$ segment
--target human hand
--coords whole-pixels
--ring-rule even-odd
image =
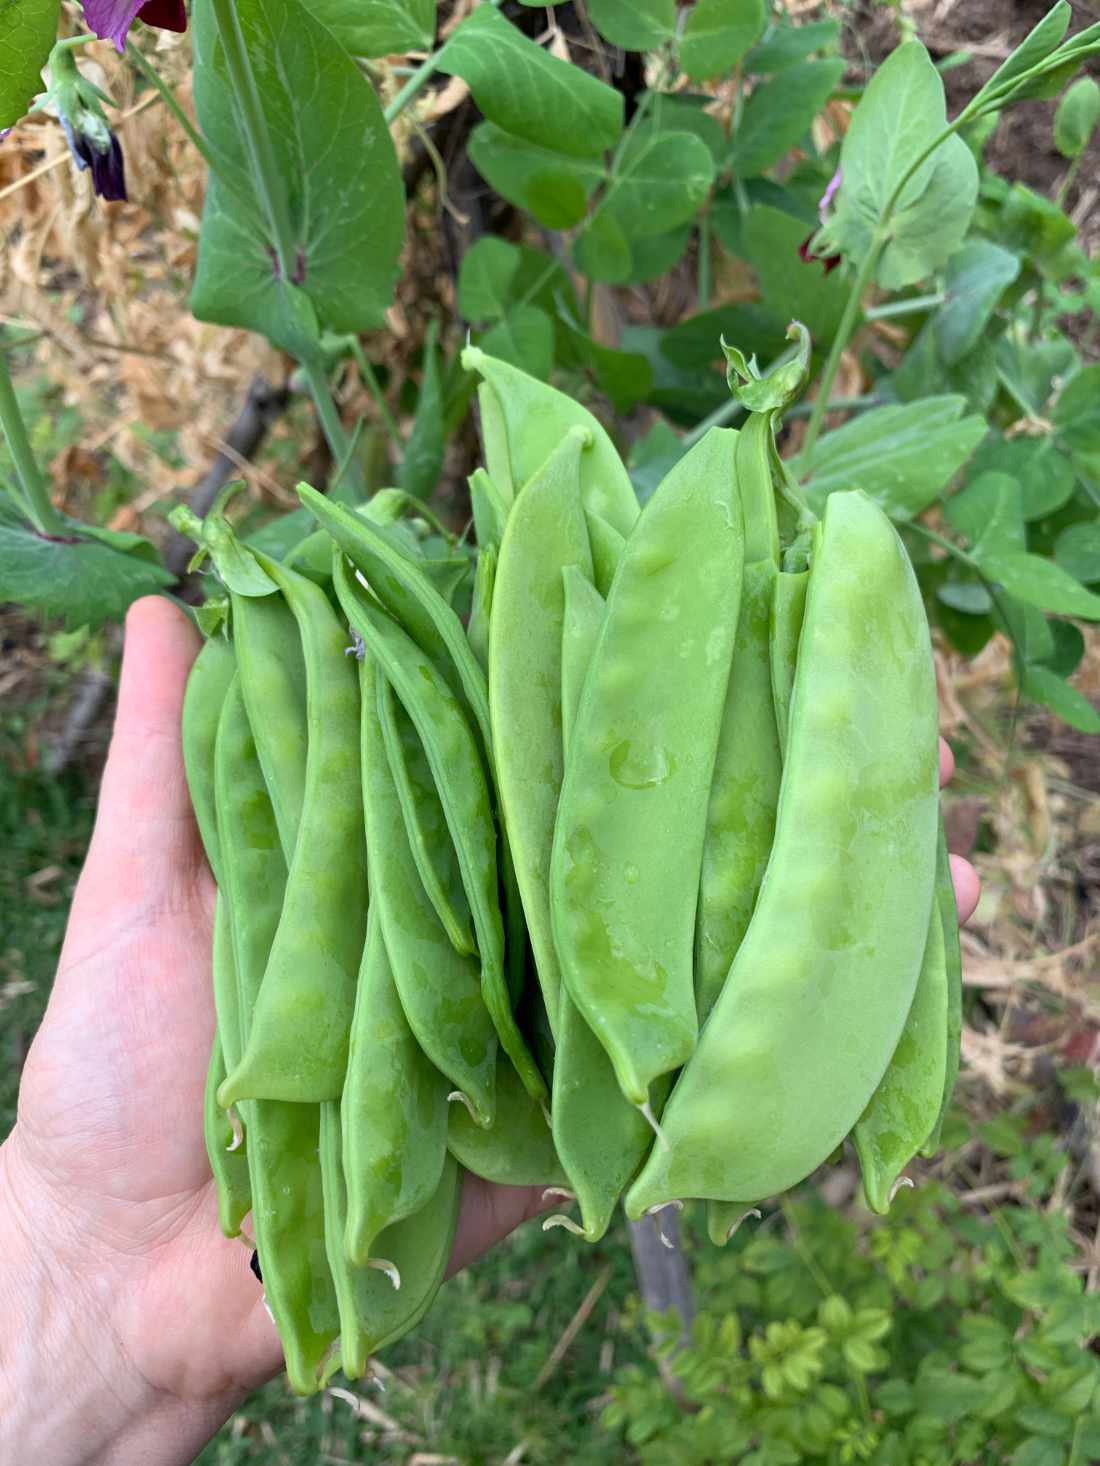
[[[221,1235],[203,1137],[203,1086],[214,1026],[209,963],[214,889],[192,814],[182,764],[179,728],[184,685],[200,640],[184,615],[163,599],[138,601],[128,617],[117,715],[91,847],[75,894],[53,994],[24,1069],[16,1128],[0,1150],[0,1245],[23,1251],[49,1301],[56,1352],[36,1330],[20,1331],[34,1379],[32,1351],[51,1364],[51,1396],[71,1402],[81,1390],[87,1409],[43,1412],[29,1390],[23,1454],[40,1441],[52,1466],[71,1461],[188,1461],[244,1397],[281,1367],[282,1353],[244,1246]],[[451,1267],[463,1266],[541,1208],[541,1189],[495,1187],[467,1177]],[[83,1384],[60,1390],[51,1353],[81,1365]],[[8,1350],[0,1344],[1,1373],[15,1380]],[[5,1432],[20,1428],[0,1407]],[[28,1303],[13,1294],[17,1318]]]

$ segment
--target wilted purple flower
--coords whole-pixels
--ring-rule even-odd
[[[59,117],[77,165],[81,170],[91,169],[95,193],[107,201],[125,201],[127,197],[122,150],[101,104],[111,99],[78,70],[73,50],[60,41],[51,52],[48,63],[51,81],[49,89],[36,103],[32,110],[52,109]]]
[[[105,143],[85,132],[77,132],[63,115],[61,121],[75,161],[82,171],[91,168],[94,192],[107,201],[127,201],[124,161],[120,143],[114,133],[109,131]]]
[[[84,12],[88,25],[98,36],[112,40],[121,54],[124,48],[128,31],[135,18],[141,19],[144,23],[173,31],[186,30],[187,20],[184,0],[84,0]]]

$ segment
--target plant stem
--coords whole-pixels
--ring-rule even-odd
[[[50,499],[48,484],[35,458],[18,403],[5,355],[0,351],[0,422],[15,466],[21,506],[39,533],[57,535],[65,532],[65,523]]]
[[[146,79],[156,90],[208,167],[213,171],[214,163],[209,148],[159,74],[136,45],[128,39],[127,44],[127,52],[131,60]]]
[[[373,366],[368,360],[358,337],[351,337],[351,348],[361,376],[377,407],[387,434],[394,448],[399,449],[403,448],[403,441],[395,420],[386,401]]]
[[[302,359],[300,365],[307,380],[324,435],[336,463],[345,467],[343,475],[360,498],[367,496],[360,464],[354,459],[351,450],[353,446],[341,420],[331,393],[322,358],[319,353]]]
[[[936,292],[920,296],[907,298],[868,308],[864,313],[865,319],[871,321],[906,315],[938,307],[947,300],[946,292]]]
[[[711,428],[727,425],[746,409],[731,396],[729,400],[723,403],[685,435],[682,441],[685,451],[702,439]]]
[[[810,471],[813,452],[829,407],[829,398],[843,353],[846,348],[862,305],[862,299],[875,271],[885,238],[882,225],[876,234],[855,278],[827,360],[820,379],[801,454],[802,471],[804,475]]]
[[[699,217],[698,235],[697,307],[701,310],[705,310],[709,304],[711,267],[710,249],[711,245],[710,220],[709,212],[705,212]]]
[[[76,36],[60,39],[54,43],[53,51],[65,51],[77,49],[100,39],[100,37],[90,34],[82,34]]]
[[[433,74],[440,58],[447,47],[448,41],[431,53],[411,74],[408,79],[384,110],[384,120],[390,125],[415,98]],[[504,0],[487,0],[492,7],[499,8]]]
[[[234,0],[210,0],[216,21],[251,163],[256,190],[263,207],[281,278],[292,281],[296,271],[296,255],[287,199],[272,144]]]

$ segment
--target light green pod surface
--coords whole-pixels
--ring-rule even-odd
[[[748,1204],[737,1201],[719,1201],[711,1199],[706,1204],[706,1216],[709,1241],[716,1246],[724,1246],[732,1237],[752,1209]]]
[[[813,1171],[852,1128],[884,1074],[909,1012],[923,956],[932,899],[938,807],[937,706],[928,623],[909,559],[889,520],[859,491],[831,494],[811,577],[795,685],[794,708],[772,853],[751,924],[694,1054],[679,1079],[662,1119],[668,1150],[655,1147],[626,1201],[630,1217],[673,1199],[693,1197],[754,1201],[782,1192]]]
[[[377,711],[392,775],[404,817],[410,848],[425,890],[451,942],[460,953],[473,954],[476,950],[468,903],[464,891],[456,853],[428,761],[412,721],[383,676],[378,683]]]
[[[944,936],[944,954],[947,988],[946,1045],[944,1088],[937,1119],[921,1150],[922,1156],[933,1156],[938,1149],[944,1119],[953,1094],[959,1071],[962,1018],[962,966],[957,905],[944,827],[941,817],[938,834],[935,897],[936,912],[941,922]]]
[[[555,816],[563,775],[561,686],[562,630],[565,611],[562,569],[570,565],[590,574],[591,558],[580,496],[580,473],[587,440],[583,429],[570,429],[557,449],[520,492],[511,512],[501,546],[494,588],[489,659],[490,712],[502,813],[547,1013],[555,1031],[560,978],[551,929],[549,875]]]
[[[514,496],[510,488],[507,497],[503,494],[485,468],[479,466],[468,479],[478,547],[481,553],[499,544],[503,535],[511,503]],[[482,392],[490,390],[483,387]]]
[[[497,562],[497,546],[490,542],[479,549],[470,617],[467,626],[468,641],[480,665],[487,675],[489,656],[489,638],[491,611]]]
[[[566,1178],[556,1154],[552,1134],[541,1105],[527,1094],[510,1063],[501,1056],[497,1070],[497,1109],[493,1124],[488,1128],[477,1126],[461,1103],[451,1104],[447,1132],[447,1145],[452,1155],[472,1174],[494,1183],[505,1185],[566,1185]]]
[[[412,556],[391,530],[373,523],[303,484],[298,484],[298,495],[333,539],[337,547],[366,579],[374,595],[395,617],[421,651],[434,663],[453,691],[468,705],[487,750],[491,745],[486,677],[470,646],[461,620],[427,575],[418,559]]]
[[[341,1104],[344,1128],[343,1157],[347,1188],[346,1252],[356,1264],[366,1264],[380,1231],[426,1204],[438,1186],[446,1151],[449,1083],[422,1051],[413,1034],[398,997],[377,911],[371,906],[349,1050],[348,1069]]]
[[[299,624],[282,594],[261,597],[233,596],[233,629],[245,706],[255,732],[256,746],[271,798],[287,863],[292,859],[306,791],[308,726],[306,666]]]
[[[552,855],[551,894],[555,941],[565,985],[612,1059],[620,1086],[632,1104],[646,1104],[651,1081],[686,1061],[697,1036],[693,975],[694,927],[709,793],[737,622],[742,566],[742,526],[733,468],[733,432],[713,428],[674,468],[651,498],[625,548],[583,691],[565,773]]]
[[[342,561],[336,562],[334,582],[346,615],[400,698],[415,725],[442,801],[447,824],[457,853],[480,956],[482,993],[499,1038],[533,1098],[546,1098],[546,1088],[517,1027],[504,971],[504,935],[498,899],[496,837],[486,781],[475,739],[459,703],[430,659],[356,581]],[[397,962],[396,950],[386,937],[392,961]]]
[[[499,533],[503,534],[503,525],[515,496],[516,491],[508,445],[508,425],[500,399],[494,387],[486,380],[478,386],[478,402],[483,450],[488,478],[496,490],[499,510]],[[481,530],[478,526],[478,538],[481,543]]]
[[[296,1394],[311,1395],[320,1387],[323,1367],[341,1328],[337,1294],[326,1251],[325,1212],[321,1166],[319,1160],[321,1105],[260,1100],[244,1103],[249,1135],[248,1153],[252,1194],[252,1222],[266,1300],[275,1321],[284,1352],[289,1381]]]
[[[446,1154],[439,1182],[430,1199],[420,1210],[387,1228],[378,1239],[378,1252],[388,1260],[401,1287],[395,1287],[390,1274],[375,1267],[357,1267],[348,1260],[343,1248],[346,1210],[345,1178],[342,1166],[341,1105],[333,1102],[322,1107],[320,1151],[324,1189],[325,1239],[339,1310],[339,1348],[331,1350],[322,1367],[320,1382],[325,1385],[340,1367],[350,1380],[364,1377],[370,1356],[408,1332],[426,1314],[443,1281],[453,1245],[460,1195],[460,1179],[456,1162]]]
[[[214,782],[215,749],[218,726],[224,701],[237,669],[235,656],[229,643],[221,636],[206,641],[193,663],[186,686],[181,719],[181,738],[187,783],[201,838],[211,869],[217,879],[219,859]]]
[[[301,539],[283,558],[284,565],[324,588],[331,582],[332,555],[330,538],[324,530],[319,529]]]
[[[781,778],[781,761],[768,659],[770,613],[777,572],[774,560],[761,560],[745,566],[739,619],[708,806],[696,924],[695,974],[698,1020],[703,1025],[714,1006],[750,920],[770,854]]]
[[[242,1060],[223,1085],[221,1099],[266,1098],[308,1103],[338,1097],[342,1090],[357,977],[365,932],[367,900],[366,857],[359,762],[359,699],[356,672],[346,653],[347,636],[321,589],[267,557],[256,557],[286,597],[298,626],[306,664],[308,740],[305,789],[297,840],[289,868],[283,908],[256,1004]]]
[[[794,685],[799,642],[804,617],[809,571],[796,572],[781,572],[778,576],[773,600],[770,639],[770,671],[775,717],[781,750],[786,747],[789,725],[791,697]]]
[[[478,960],[458,953],[447,937],[418,877],[376,710],[379,673],[374,657],[368,651],[360,663],[362,763],[371,899],[378,912],[395,985],[409,1025],[425,1054],[469,1101],[482,1124],[490,1124],[495,1112],[494,1093],[497,1037],[482,997]]]
[[[938,908],[933,904],[923,959],[913,1000],[896,1048],[883,1077],[851,1134],[860,1162],[865,1196],[871,1209],[882,1215],[888,1211],[893,1189],[902,1172],[927,1139],[937,1119],[942,1102],[946,1068],[947,1016],[947,982],[943,927]]]
[[[586,454],[581,471],[581,492],[585,507],[595,511],[624,536],[630,533],[639,512],[636,494],[618,452],[603,427],[580,403],[515,367],[471,346],[462,353],[462,365],[469,371],[477,371],[484,380],[479,395],[489,474],[504,493],[504,469],[500,460],[507,459],[510,480],[515,487],[525,485],[542,466],[571,427],[580,427],[592,434],[592,449]],[[487,413],[486,404],[491,394],[496,400]]]
[[[214,1181],[220,1229],[227,1238],[234,1238],[240,1235],[242,1223],[252,1206],[247,1157],[243,1144],[234,1144],[233,1130],[226,1112],[218,1104],[216,1098],[217,1089],[225,1075],[225,1065],[219,1037],[215,1034],[204,1092],[204,1139]]]
[[[603,597],[607,596],[623,553],[626,537],[594,511],[587,511],[586,517],[593,567],[593,577],[596,588]]]
[[[570,565],[562,568],[564,615],[562,630],[561,672],[562,740],[567,755],[584,684],[606,610],[605,600],[590,579],[578,567]]]

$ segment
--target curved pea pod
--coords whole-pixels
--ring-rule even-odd
[[[497,548],[491,543],[480,548],[478,556],[471,611],[467,627],[467,634],[470,644],[479,664],[487,675],[489,655],[489,630],[497,561]]]
[[[561,571],[564,601],[561,653],[562,748],[567,752],[589,666],[606,610],[605,600],[590,579],[576,565],[565,565]]]
[[[647,504],[624,551],[581,698],[560,800],[550,871],[555,942],[565,986],[612,1059],[620,1086],[631,1103],[645,1105],[651,1081],[684,1063],[693,1050],[697,1033],[693,975],[694,928],[709,792],[737,622],[744,538],[733,470],[734,433],[713,428],[674,468]]]
[[[866,1200],[873,1212],[886,1214],[900,1174],[929,1136],[939,1114],[945,1087],[948,995],[943,926],[939,911],[934,903],[930,919],[922,964],[914,996],[901,1036],[884,1075],[862,1115],[853,1128],[852,1137],[860,1163]]]
[[[232,595],[234,642],[237,652],[244,703],[255,734],[256,748],[268,787],[286,860],[292,860],[306,791],[308,726],[306,669],[302,638],[297,621],[283,595],[248,596]]]
[[[214,781],[215,749],[218,725],[224,701],[237,670],[236,660],[231,646],[223,637],[215,637],[205,642],[192,666],[186,686],[181,719],[181,740],[187,783],[201,838],[211,869],[217,879],[219,859]]]
[[[760,1218],[760,1212],[744,1203],[737,1201],[725,1201],[709,1200],[706,1207],[707,1228],[710,1241],[716,1246],[724,1246],[733,1236],[745,1220],[750,1217]]]
[[[508,446],[508,425],[501,400],[496,391],[486,380],[478,386],[478,403],[482,443],[487,475],[496,490],[498,505],[503,512],[499,518],[500,533],[516,492]],[[478,537],[481,543],[481,531],[479,526]]]
[[[445,933],[418,877],[376,710],[380,673],[373,657],[367,650],[359,666],[362,712],[362,771],[372,903],[378,912],[396,989],[409,1025],[424,1053],[468,1100],[480,1124],[489,1125],[495,1112],[494,1090],[497,1036],[482,998],[478,960],[457,952]]]
[[[357,976],[365,932],[367,900],[366,858],[359,761],[359,700],[355,670],[346,656],[346,635],[321,589],[261,554],[256,557],[286,598],[299,629],[306,665],[308,739],[305,787],[298,833],[290,862],[283,908],[256,1003],[241,1063],[230,1073],[219,1095],[225,1104],[243,1098],[267,1098],[308,1103],[338,1097],[342,1090]]]
[[[566,1177],[555,1151],[553,1138],[542,1107],[527,1094],[510,1063],[502,1058],[498,1063],[496,1084],[497,1108],[494,1122],[488,1129],[476,1125],[463,1105],[451,1105],[447,1134],[447,1146],[453,1156],[471,1174],[500,1185],[566,1185]]]
[[[606,599],[625,547],[626,537],[597,513],[588,510],[586,517],[593,567],[593,578],[597,589]]]
[[[408,1332],[426,1315],[442,1284],[453,1245],[461,1191],[458,1168],[452,1157],[446,1154],[440,1180],[431,1198],[420,1210],[387,1228],[378,1238],[378,1249],[390,1261],[391,1271],[351,1265],[343,1250],[346,1197],[342,1167],[341,1106],[334,1102],[323,1106],[320,1145],[325,1205],[325,1236],[339,1310],[339,1347],[331,1350],[320,1371],[323,1384],[341,1367],[350,1380],[361,1378],[366,1372],[370,1356]]]
[[[497,892],[496,838],[486,782],[475,739],[460,705],[432,661],[355,580],[344,561],[336,560],[334,581],[344,612],[400,698],[416,727],[443,805],[469,903],[481,964],[482,995],[501,1043],[533,1097],[544,1099],[547,1090],[517,1027],[504,971],[504,937]],[[396,952],[391,945],[391,960],[397,962]]]
[[[501,809],[543,996],[552,1029],[556,1028],[560,977],[551,928],[549,874],[556,811],[563,773],[561,685],[562,627],[565,612],[562,569],[570,565],[590,574],[591,559],[580,497],[580,472],[588,441],[583,429],[574,428],[519,494],[511,512],[500,551],[493,594],[489,668],[490,710]]]
[[[471,346],[463,351],[461,360],[466,370],[478,372],[484,380],[479,394],[489,473],[502,491],[504,472],[501,461],[506,455],[511,483],[523,486],[542,466],[571,427],[579,426],[592,434],[592,445],[581,470],[581,493],[585,507],[596,512],[624,536],[630,532],[639,513],[636,494],[615,446],[599,422],[579,403],[515,367]],[[492,457],[486,422],[492,421]],[[495,400],[487,418],[486,405],[491,393]]]
[[[936,911],[943,927],[945,963],[947,986],[946,1045],[944,1088],[938,1115],[932,1130],[921,1149],[921,1154],[927,1157],[934,1155],[939,1148],[940,1136],[946,1113],[952,1097],[959,1072],[962,1019],[962,966],[957,905],[944,827],[941,819],[938,832],[935,899]]]
[[[401,805],[410,846],[422,884],[455,950],[472,955],[477,951],[457,857],[433,777],[415,728],[386,678],[379,679],[377,709],[393,780]]]
[[[332,559],[330,538],[324,530],[319,529],[301,539],[282,560],[287,569],[295,571],[324,589],[331,583]]]
[[[469,707],[487,751],[492,747],[486,678],[467,639],[461,620],[424,572],[423,567],[385,526],[376,525],[301,483],[297,493],[341,551],[364,577],[376,598],[389,610],[423,654],[433,661],[455,694]]]
[[[355,1265],[367,1265],[378,1236],[385,1228],[427,1204],[438,1186],[445,1158],[448,1125],[447,1082],[418,1046],[398,998],[376,906],[372,903],[356,1002],[341,1110],[343,1118],[343,1166],[347,1190],[346,1254]]]
[[[514,495],[510,485],[507,495],[500,490],[490,474],[484,467],[478,467],[468,480],[478,546],[482,552],[500,543]]]
[[[794,685],[799,642],[804,617],[809,571],[791,572],[783,571],[778,574],[772,608],[769,655],[771,680],[775,717],[781,749],[785,749],[788,738],[791,697]]]
[[[671,1095],[661,1123],[669,1148],[655,1148],[626,1200],[632,1218],[658,1204],[689,1197],[756,1201],[789,1188],[823,1162],[856,1122],[886,1070],[910,1009],[923,954],[932,898],[938,804],[937,707],[929,632],[921,598],[907,554],[887,517],[859,491],[830,495],[811,574],[795,684],[792,720],[772,853],[748,931],[698,1044]]]
[[[217,1031],[213,1041],[204,1093],[204,1137],[218,1202],[219,1227],[227,1238],[240,1236],[242,1223],[252,1206],[247,1159],[240,1126],[235,1130],[228,1114],[216,1101],[217,1089],[226,1073],[221,1034]],[[232,944],[225,912],[223,898],[219,897],[219,909],[216,918],[213,961],[215,973],[228,967],[226,982],[232,992],[236,992],[236,974],[232,954]]]

